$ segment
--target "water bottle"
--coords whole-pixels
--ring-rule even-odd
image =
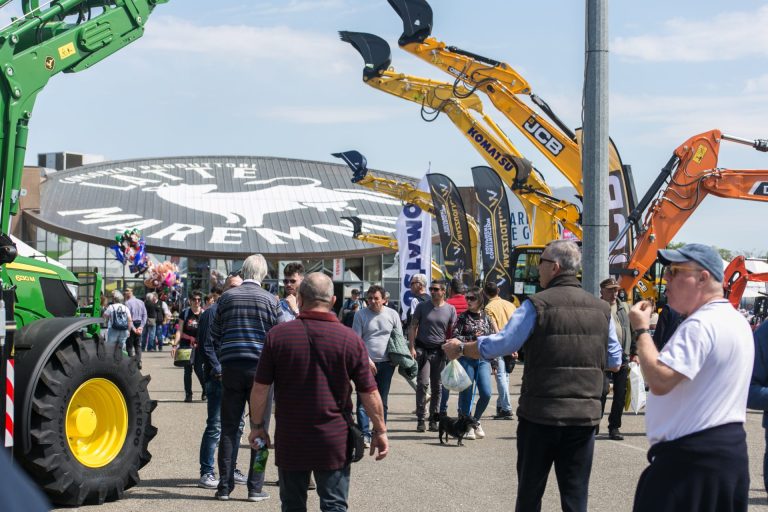
[[[266,467],[269,453],[266,444],[264,440],[260,438],[256,438],[255,442],[259,447],[254,460],[252,469],[254,473],[260,474],[265,472]]]

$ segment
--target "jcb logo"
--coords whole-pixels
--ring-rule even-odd
[[[761,196],[768,196],[768,182],[758,182],[754,184],[751,191],[750,189],[750,195]]]
[[[555,156],[558,156],[564,147],[562,143],[553,137],[551,133],[543,127],[541,125],[534,117],[530,117],[524,125],[524,128],[542,145]]]

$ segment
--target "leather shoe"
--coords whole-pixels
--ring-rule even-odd
[[[621,434],[619,428],[614,428],[616,429],[609,429],[609,434],[608,436],[610,440],[613,440],[620,441],[624,440],[624,436]]]

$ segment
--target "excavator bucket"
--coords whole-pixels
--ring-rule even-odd
[[[353,228],[353,233],[352,237],[357,238],[362,232],[362,221],[359,217],[355,216],[342,216],[341,219],[347,220],[352,224]]]
[[[398,41],[398,45],[403,46],[415,42],[421,42],[431,35],[433,20],[433,13],[429,4],[424,0],[388,0],[389,4],[391,5],[403,22],[403,32]]]
[[[514,181],[516,185],[521,186],[526,183],[533,169],[532,163],[527,159],[511,155],[504,155],[513,162],[516,172]]]
[[[368,174],[367,164],[367,160],[362,154],[355,150],[338,153],[333,153],[332,156],[342,159],[352,169],[353,173],[352,183],[356,183],[362,180]]]
[[[391,63],[391,51],[388,43],[383,39],[373,34],[356,32],[340,31],[339,34],[342,41],[350,43],[361,55],[365,62],[365,67],[363,71],[363,76],[365,81],[379,76],[383,71],[387,70]]]

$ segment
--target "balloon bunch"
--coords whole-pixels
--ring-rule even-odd
[[[175,301],[181,292],[181,283],[178,272],[178,267],[170,261],[166,261],[157,265],[149,264],[144,284],[148,289],[152,289],[158,292],[160,300],[168,300]]]
[[[145,247],[145,241],[138,229],[127,229],[121,234],[115,236],[116,244],[110,248],[115,252],[116,259],[124,265],[128,264],[130,272],[138,276],[147,271],[149,263]]]

